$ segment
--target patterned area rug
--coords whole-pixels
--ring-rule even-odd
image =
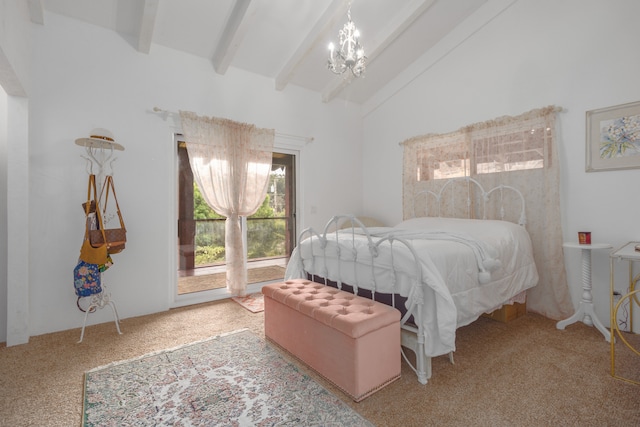
[[[83,426],[313,426],[373,426],[338,398],[286,360],[268,343],[246,330],[242,330],[178,348],[164,351],[94,369],[85,373]]]
[[[247,295],[243,297],[232,297],[232,300],[239,304],[251,312],[256,313],[264,311],[264,300],[262,292]]]

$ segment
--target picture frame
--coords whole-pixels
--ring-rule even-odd
[[[586,172],[607,171],[640,168],[640,101],[590,111],[586,111]]]

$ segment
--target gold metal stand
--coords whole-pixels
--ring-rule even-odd
[[[633,333],[633,305],[640,305],[639,294],[640,296],[640,289],[636,289],[636,284],[640,278],[640,273],[634,277],[633,272],[633,263],[640,261],[640,251],[636,251],[635,247],[639,242],[630,242],[612,253],[610,257],[610,312],[611,338],[610,342],[611,364],[611,374],[614,378],[622,380],[633,384],[640,385],[640,381],[620,376],[616,374],[615,351],[616,337],[636,355],[640,357],[640,349],[634,347],[627,339],[620,329],[617,321],[619,308],[624,304],[625,300],[629,300],[629,333]],[[614,259],[625,260],[628,262],[629,274],[629,292],[621,297],[614,307]]]

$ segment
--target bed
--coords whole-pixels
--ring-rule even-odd
[[[471,323],[483,314],[515,302],[523,303],[527,290],[537,284],[538,276],[530,238],[526,230],[525,201],[521,193],[513,187],[501,186],[485,191],[478,182],[469,177],[447,181],[438,192],[428,191],[416,195],[415,200],[422,200],[436,212],[436,216],[416,216],[391,227],[367,226],[354,215],[335,215],[320,233],[309,227],[302,232],[287,267],[284,279],[307,278],[394,306],[402,312],[402,355],[416,374],[420,383],[426,384],[431,375],[431,358],[448,354],[453,362],[456,329]],[[471,204],[469,188],[473,187],[477,202],[469,218],[445,218],[441,216],[446,192],[462,180],[467,191],[467,203]],[[505,220],[503,201],[506,192],[521,200],[515,222]],[[406,347],[415,353],[415,363],[404,353]],[[486,214],[491,211],[499,212],[499,219],[488,219]],[[486,206],[491,202],[499,204],[495,210]]]

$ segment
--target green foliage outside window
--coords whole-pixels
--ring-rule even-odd
[[[224,263],[225,249],[224,233],[225,229],[224,217],[216,213],[209,207],[194,181],[194,219],[197,220],[195,242],[196,247],[195,260],[195,265],[199,266],[218,263]],[[247,221],[248,228],[247,233],[248,259],[253,259],[270,257],[285,256],[286,221],[282,219],[274,219],[275,213],[271,205],[270,197],[268,193],[262,204],[255,214],[249,217],[255,219]]]

